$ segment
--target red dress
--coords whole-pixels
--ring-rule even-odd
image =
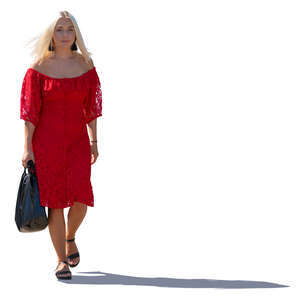
[[[94,206],[94,200],[93,191],[90,179],[91,173],[91,153],[89,137],[87,129],[87,123],[102,115],[102,95],[100,82],[95,66],[80,76],[68,78],[54,78],[41,73],[32,68],[28,68],[22,84],[20,103],[20,119],[29,121],[35,125],[31,147],[35,157],[36,174],[38,181],[40,201],[41,206],[46,206],[50,208],[64,208],[72,206],[75,200],[92,207]]]

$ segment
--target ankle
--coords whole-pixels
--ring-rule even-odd
[[[66,240],[74,239],[75,238],[75,234],[67,234],[65,238],[66,238]]]
[[[60,257],[62,258],[57,258],[57,263],[67,262],[67,257]]]

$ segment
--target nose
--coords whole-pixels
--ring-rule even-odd
[[[69,38],[69,34],[68,33],[64,33],[63,36],[63,40],[68,40]]]

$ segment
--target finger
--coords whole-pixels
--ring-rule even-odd
[[[94,159],[93,162],[94,164],[97,160],[97,155],[94,155]]]

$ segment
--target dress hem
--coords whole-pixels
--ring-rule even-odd
[[[94,207],[94,204],[88,203],[82,202],[84,201],[77,201],[79,200],[75,201],[74,200],[73,205],[61,206],[50,207],[48,204],[41,204],[43,203],[39,204],[43,207],[46,207],[54,209],[59,209],[71,207],[73,206],[75,202],[78,202],[86,205],[92,207]]]

